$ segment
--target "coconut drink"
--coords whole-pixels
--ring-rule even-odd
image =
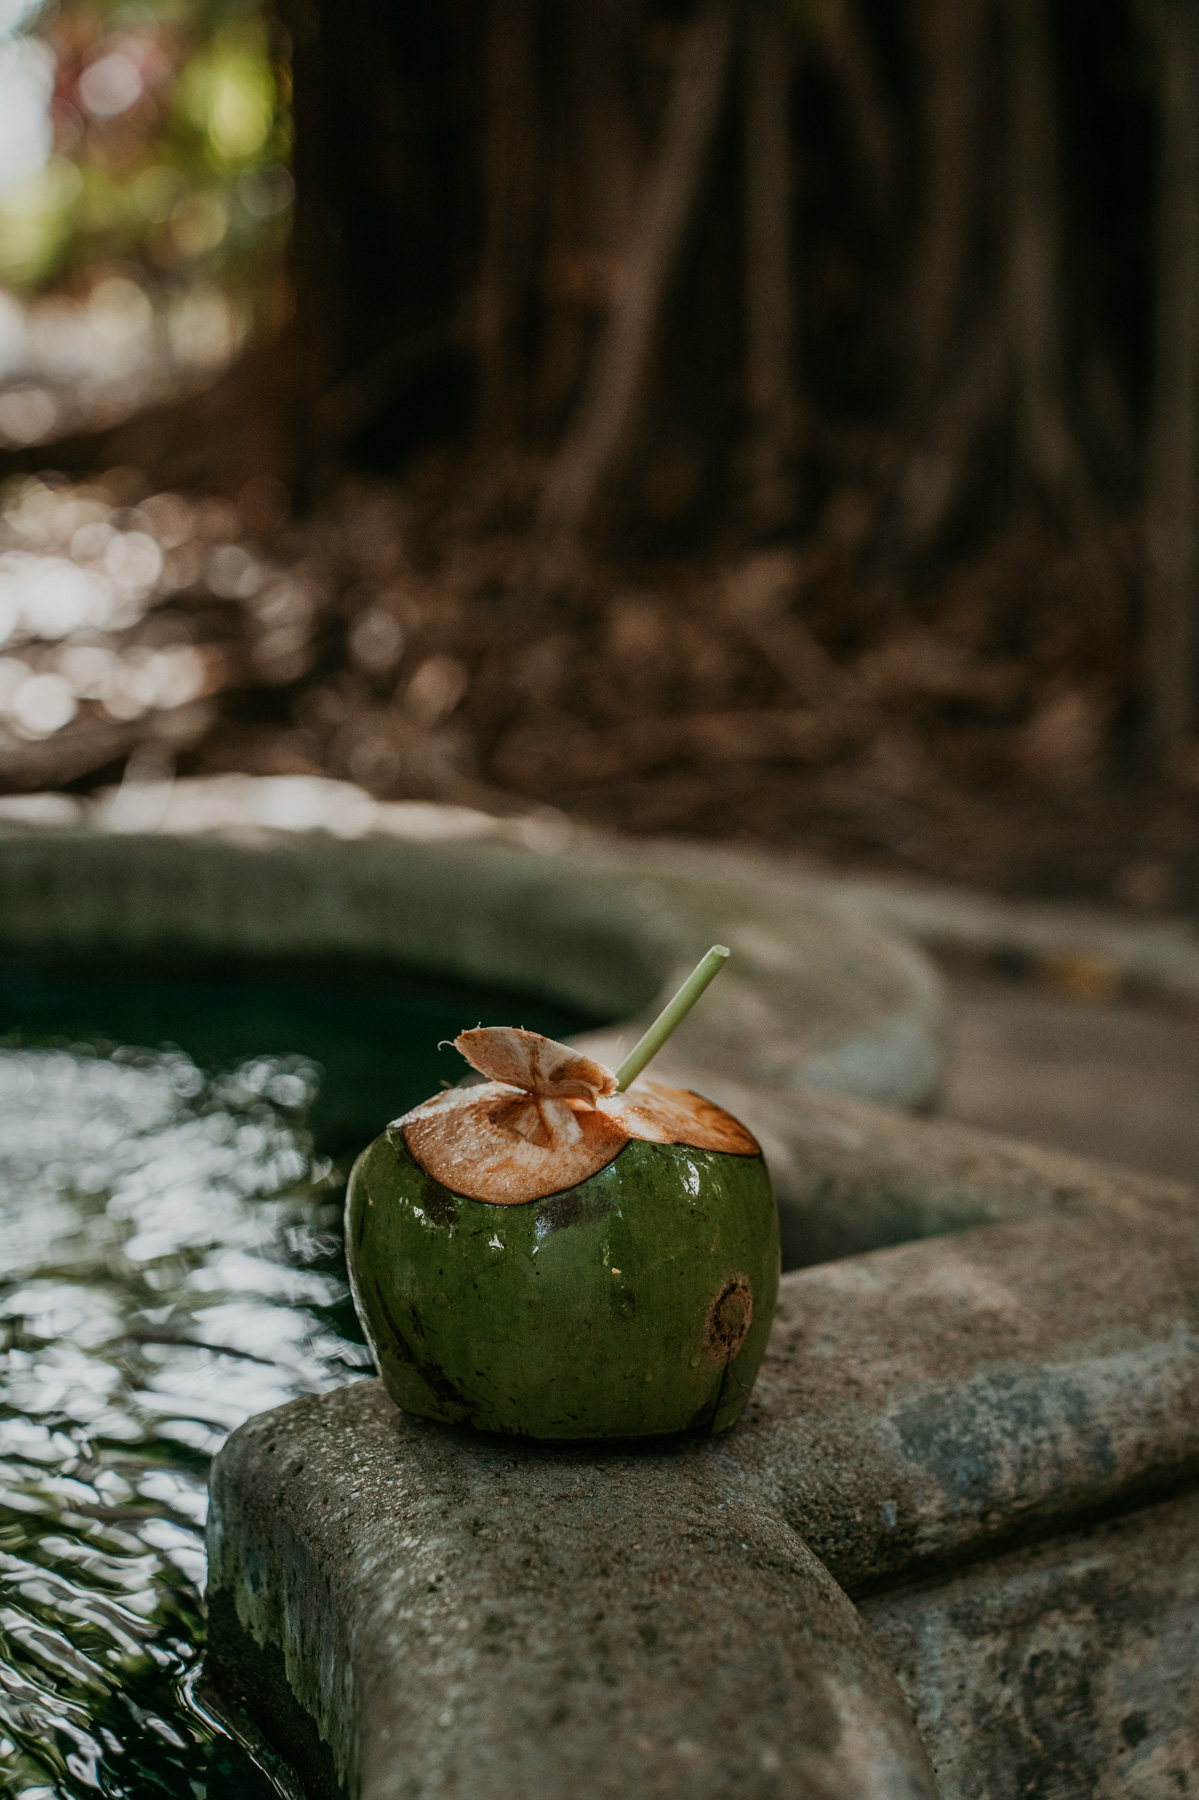
[[[516,1027],[464,1030],[455,1045],[484,1081],[438,1094],[396,1121],[357,1159],[347,1197],[347,1253],[354,1298],[387,1391],[404,1412],[445,1423],[542,1440],[621,1438],[684,1432],[707,1435],[728,1429],[744,1407],[764,1352],[777,1293],[779,1262],[777,1213],[765,1163],[756,1140],[734,1117],[694,1093],[636,1077],[728,954],[713,950],[617,1074],[568,1046]]]

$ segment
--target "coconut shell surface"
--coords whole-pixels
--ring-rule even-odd
[[[747,1400],[769,1335],[779,1276],[778,1223],[766,1164],[756,1149],[707,1148],[634,1133],[641,1096],[598,1126],[579,1125],[588,1158],[602,1149],[603,1163],[583,1178],[522,1203],[481,1200],[452,1190],[418,1162],[412,1147],[412,1114],[367,1148],[353,1170],[347,1203],[347,1252],[355,1299],[389,1394],[406,1412],[447,1423],[540,1439],[635,1437],[675,1432],[718,1433],[732,1424]],[[498,1102],[476,1087],[434,1102],[456,1118],[472,1096],[486,1106]],[[738,1127],[740,1146],[754,1142]]]

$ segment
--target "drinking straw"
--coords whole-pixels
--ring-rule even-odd
[[[636,1045],[617,1071],[617,1092],[624,1092],[641,1073],[689,1012],[728,959],[730,952],[726,946],[713,945]]]

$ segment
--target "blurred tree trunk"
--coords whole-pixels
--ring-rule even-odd
[[[789,113],[792,35],[778,0],[751,0],[746,58],[745,139],[745,205],[746,243],[744,256],[749,498],[750,515],[766,531],[793,521],[797,511],[794,477],[795,433],[795,283],[791,251],[793,220],[792,140]]]
[[[300,366],[295,437],[299,473],[315,493],[363,432],[428,428],[419,397],[429,393],[436,414],[461,423],[469,403],[462,391],[477,334],[472,300],[480,263],[481,157],[488,35],[484,0],[336,0],[284,0],[284,19],[293,39],[296,206],[292,259]],[[512,219],[491,240],[492,263],[510,260],[520,227]],[[496,65],[505,53],[517,64],[520,50],[500,43],[491,38],[492,86],[521,77]],[[503,353],[505,334],[492,326],[492,359]]]
[[[722,102],[731,41],[730,0],[704,0],[680,46],[658,152],[646,175],[643,194],[628,244],[621,255],[609,310],[575,414],[547,474],[537,522],[543,561],[567,554],[594,508],[602,486],[629,453],[639,405],[644,401],[647,366],[659,332],[668,288],[695,205]]]
[[[546,247],[541,284],[543,316],[540,346],[531,353],[530,369],[537,436],[544,439],[560,431],[578,394],[587,355],[610,301],[617,266],[632,228],[642,171],[643,146],[635,109],[635,82],[643,0],[561,0],[557,15],[564,79],[553,84],[547,122],[554,147],[546,194]]]
[[[923,215],[918,225],[908,301],[911,397],[918,406],[927,402],[960,323],[962,293],[974,225],[974,205],[978,162],[978,122],[982,109],[981,61],[985,0],[928,0],[914,10],[925,81],[926,164]]]
[[[500,527],[525,540],[524,577],[576,566],[581,550],[681,550],[813,530],[836,493],[876,489],[878,593],[915,596],[954,559],[998,541],[1014,519],[1032,517],[1079,547],[1104,541],[1103,511],[1126,505],[1090,441],[1080,373],[1106,356],[1129,417],[1149,416],[1145,682],[1159,746],[1195,731],[1199,362],[1199,0],[929,0],[465,0],[278,0],[293,44],[296,206],[292,261],[296,317],[276,356],[279,380],[263,381],[263,351],[221,387],[224,439],[175,430],[193,480],[231,486],[254,442],[288,458],[296,492],[315,502],[348,466],[397,475],[421,463],[423,506],[445,539]],[[1136,126],[1148,145],[1153,99],[1162,124],[1155,376],[1148,384],[1139,222],[1152,197],[1107,146],[1121,93],[1091,41],[1128,42],[1136,6],[1157,21],[1161,77]],[[262,396],[284,421],[272,434],[247,424],[230,454],[228,425]]]
[[[1196,660],[1199,653],[1199,10],[1192,0],[1153,0],[1151,17],[1156,30],[1159,70],[1161,151],[1158,220],[1156,344],[1147,477],[1147,561],[1145,675],[1150,746],[1158,752],[1169,751],[1197,731]]]
[[[1090,485],[1084,461],[1067,417],[1062,340],[1064,325],[1060,266],[1062,242],[1057,136],[1057,108],[1049,34],[1050,16],[1046,0],[1007,0],[1009,173],[1008,340],[1017,413],[1018,453],[1041,490],[1069,516],[1084,519],[1090,508]]]
[[[995,319],[986,315],[982,329],[971,334],[965,313],[968,264],[979,249],[981,137],[985,115],[982,52],[988,0],[928,0],[915,11],[923,79],[922,209],[916,229],[903,346],[907,354],[906,399],[909,420],[906,453],[899,483],[900,539],[909,546],[919,546],[933,538],[951,504],[967,463],[972,439],[995,395],[1001,355]]]
[[[486,111],[483,150],[484,223],[476,306],[478,393],[476,421],[481,454],[493,453],[502,440],[520,432],[524,411],[520,334],[528,298],[536,214],[537,98],[537,10],[535,0],[504,0],[491,8],[487,62]]]
[[[1090,471],[1070,415],[1065,346],[1067,303],[1063,280],[1063,204],[1059,151],[1059,83],[1054,61],[1049,0],[929,0],[921,13],[924,69],[923,215],[917,228],[908,303],[909,421],[897,479],[900,554],[910,556],[934,550],[953,513],[976,494],[978,447],[986,442],[993,468],[1001,445],[1006,468],[1002,489],[1008,508],[1040,502],[1078,539],[1094,539],[1097,514]]]
[[[895,200],[899,184],[898,149],[891,106],[882,81],[876,53],[865,30],[858,0],[840,0],[836,5],[810,9],[810,0],[792,6],[792,14],[812,20],[813,11],[822,53],[837,82],[851,125],[860,169],[866,180],[869,205],[879,215]]]
[[[346,456],[403,455],[440,438],[474,446],[457,491],[457,521],[481,526],[501,509],[530,529],[529,569],[563,565],[608,516],[632,528],[651,515],[671,455],[701,470],[672,516],[700,521],[698,492],[750,534],[794,527],[803,516],[797,424],[813,414],[808,375],[828,376],[819,343],[800,358],[799,337],[822,329],[806,297],[834,266],[875,287],[861,324],[893,349],[890,397],[878,392],[871,428],[890,441],[894,531],[880,552],[900,572],[935,558],[962,519],[983,536],[1019,508],[1040,507],[1080,540],[1099,538],[1093,476],[1075,421],[1072,382],[1092,320],[1065,252],[1067,204],[1059,146],[1063,83],[1050,0],[912,0],[888,18],[889,45],[858,0],[496,0],[416,0],[397,10],[379,0],[289,0],[310,9],[296,23],[297,274],[307,434],[296,432],[312,480]],[[814,99],[814,78],[835,90],[847,124],[848,161]],[[904,99],[897,90],[897,46],[907,33],[918,78]],[[862,245],[886,241],[890,261],[867,273]],[[820,242],[802,221],[823,182]],[[889,279],[898,258],[908,263],[905,285]]]

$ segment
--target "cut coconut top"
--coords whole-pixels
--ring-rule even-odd
[[[616,1093],[616,1075],[596,1061],[539,1034],[517,1028],[497,1027],[465,1031],[454,1042],[473,1067],[490,1078],[484,1085],[449,1090],[420,1105],[396,1123],[412,1156],[429,1175],[456,1194],[496,1204],[523,1204],[577,1185],[610,1163],[632,1138],[742,1155],[759,1154],[758,1142],[731,1115],[693,1093],[644,1080],[627,1093]]]

